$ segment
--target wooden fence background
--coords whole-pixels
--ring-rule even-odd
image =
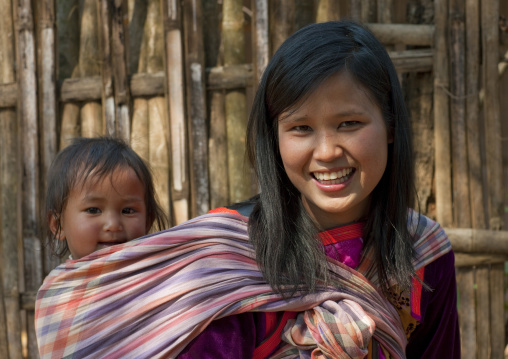
[[[34,296],[45,275],[59,263],[42,244],[39,218],[47,168],[58,151],[74,136],[94,136],[109,133],[126,139],[155,171],[157,192],[174,225],[213,208],[250,197],[258,190],[244,156],[245,128],[253,91],[272,53],[289,34],[309,23],[350,17],[366,23],[388,48],[400,75],[412,115],[415,137],[420,209],[446,227],[456,251],[463,358],[502,358],[505,344],[504,267],[508,254],[507,210],[508,194],[508,75],[504,74],[508,63],[508,1],[502,0],[73,0],[0,0],[0,206],[0,358],[38,357],[34,331]]]

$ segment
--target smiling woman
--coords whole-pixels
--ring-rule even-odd
[[[291,182],[301,194],[303,205],[315,223],[323,229],[327,229],[357,221],[367,216],[370,202],[370,195],[383,176],[387,163],[388,145],[390,139],[380,108],[367,94],[348,72],[339,72],[332,75],[307,97],[303,103],[282,113],[279,117],[278,127],[279,149],[285,171]]]

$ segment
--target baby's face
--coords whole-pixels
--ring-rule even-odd
[[[147,212],[145,200],[145,191],[144,186],[131,168],[119,168],[113,172],[111,176],[107,176],[97,181],[93,176],[82,185],[72,189],[61,217],[61,231],[59,239],[66,239],[73,259],[78,259],[102,248],[121,243],[143,236],[147,233]]]

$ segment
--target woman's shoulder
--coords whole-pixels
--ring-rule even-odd
[[[414,240],[414,247],[417,255],[416,259],[415,268],[417,269],[430,263],[452,250],[450,242],[444,230],[439,223],[424,215],[413,210],[409,210],[408,223],[409,230]]]

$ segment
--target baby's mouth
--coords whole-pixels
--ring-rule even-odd
[[[338,171],[328,172],[315,172],[311,175],[319,182],[323,184],[329,185],[340,184],[346,181],[354,174],[356,170],[353,167],[347,168]]]

